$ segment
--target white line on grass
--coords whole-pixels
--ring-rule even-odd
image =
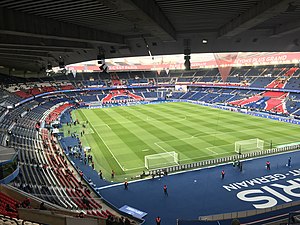
[[[160,143],[164,143],[176,141],[180,140],[184,140],[193,139],[197,137],[193,136],[192,137],[184,138],[170,140],[166,141],[156,142],[154,144],[166,152],[168,152],[160,145],[158,144]],[[215,151],[211,150],[211,148],[217,148],[225,146],[229,146],[233,144],[226,144],[224,145],[212,146],[204,148],[206,149],[214,155],[221,155],[225,153],[219,153]],[[198,157],[195,159],[200,158],[205,158],[203,157]],[[224,154],[228,154],[227,152]],[[188,160],[190,160],[189,158]]]
[[[213,147],[206,147],[208,148],[204,148],[206,149],[210,152],[214,154],[212,155],[218,155],[220,154],[212,150],[209,149],[211,148],[215,148]]]
[[[158,144],[156,143],[154,143],[155,145],[167,153],[170,153],[168,151]],[[178,165],[179,165],[179,163],[175,163]]]
[[[143,167],[138,167],[126,169],[128,168],[126,168],[125,171],[129,171],[141,169],[145,169],[144,165]]]
[[[196,161],[194,162],[203,161],[199,159],[204,159],[211,156],[211,155],[207,156],[204,156],[192,158],[182,159],[180,159],[180,163],[188,161]],[[227,153],[227,152],[225,153],[221,153],[217,154],[218,156],[230,154],[231,153]],[[214,158],[209,158],[206,160],[211,160]]]
[[[203,132],[199,132],[195,133],[192,137],[198,138],[209,136],[219,135],[230,134],[238,133],[243,132],[252,131],[255,129],[253,128],[251,129],[240,129],[237,131],[228,131],[230,132],[217,130],[212,131],[212,133],[206,134],[203,135]],[[264,129],[266,128],[261,128],[261,130]],[[256,131],[257,129],[255,127]]]
[[[207,147],[204,149],[206,149],[214,155],[218,155],[220,154],[212,150],[209,149],[211,148],[215,148],[213,147]],[[166,152],[167,152],[163,147],[158,144],[159,143],[166,143],[164,142],[155,142],[154,144],[158,147],[165,151]],[[193,138],[195,137],[191,137],[189,138],[175,139],[176,140],[165,141],[167,142],[180,140],[184,140]],[[215,146],[218,147],[220,146]]]
[[[160,141],[155,143],[164,143],[176,141],[181,140],[187,140],[196,138],[202,140],[200,139],[206,137],[210,136],[208,137],[219,135],[224,135],[224,133],[227,134],[241,132],[254,130],[252,129],[246,129],[244,130],[228,132],[216,131],[214,132],[216,133],[205,134],[201,134],[203,133],[199,132],[189,137],[182,138],[172,139],[165,141]],[[214,146],[212,147],[225,146],[223,145],[219,145],[218,146]],[[229,143],[228,145],[230,145]],[[210,146],[209,148],[211,148]]]
[[[98,124],[93,126],[96,127],[101,127],[106,126],[108,129],[113,130],[111,128],[108,124],[104,123],[102,124]]]
[[[124,169],[118,160],[109,147],[105,142],[104,140],[99,133],[95,128],[92,123],[89,122],[89,123],[93,128],[96,132],[99,137],[103,143],[109,151],[110,153],[113,157],[119,166],[123,171],[125,171]],[[83,113],[85,116],[86,117],[87,117],[85,113],[83,111]]]
[[[168,151],[157,143],[156,141],[154,144],[161,149],[167,153],[168,153]]]
[[[181,140],[186,140],[195,138],[197,137],[191,136],[190,137],[182,138],[173,139],[165,141],[160,141],[153,143],[156,145],[160,143],[164,143],[176,141]]]

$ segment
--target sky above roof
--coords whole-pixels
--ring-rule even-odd
[[[281,64],[299,64],[300,60],[300,52],[241,52],[237,53],[209,53],[191,54],[191,69],[206,68],[224,67],[231,66],[235,67],[238,66],[272,65]],[[105,60],[105,64],[109,67],[109,71],[146,71],[153,70],[157,71],[164,70],[180,70],[184,69],[184,54],[178,54],[176,55],[144,56],[142,57],[113,58]],[[98,59],[84,62],[69,65],[65,66],[68,70],[80,72],[90,72],[99,71]]]

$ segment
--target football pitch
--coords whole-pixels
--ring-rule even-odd
[[[85,134],[80,138],[84,147],[87,146],[91,147],[91,153],[95,162],[95,169],[103,171],[104,176],[109,180],[112,168],[116,174],[116,180],[121,180],[135,176],[146,170],[144,157],[148,155],[170,152],[174,152],[178,153],[179,163],[184,164],[198,161],[226,156],[235,154],[235,142],[245,140],[257,138],[263,140],[265,149],[286,144],[294,143],[299,141],[300,126],[272,120],[256,117],[234,112],[211,108],[189,103],[166,103],[162,104],[153,104],[124,107],[117,107],[97,109],[80,109],[72,112],[73,119],[78,119],[80,124],[71,128],[64,126],[65,137],[69,130],[78,134],[83,130],[82,124],[88,122],[85,129]]]

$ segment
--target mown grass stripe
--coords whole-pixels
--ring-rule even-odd
[[[118,135],[121,140],[124,140],[124,145],[126,146],[127,145],[128,146],[126,155],[127,154],[131,156],[129,157],[135,157],[137,160],[138,165],[133,166],[136,167],[140,167],[144,165],[144,159],[145,158],[141,157],[141,151],[144,155],[145,153],[140,150],[145,149],[151,149],[153,148],[142,139],[143,135],[142,133],[138,137],[135,133],[133,129],[129,130],[124,124],[120,124],[118,129],[113,128],[112,130]],[[106,118],[110,116],[110,121],[113,121],[117,119],[124,122],[125,118],[119,115],[114,111],[109,114],[106,112],[104,112]],[[121,145],[120,148],[114,150],[118,152],[118,156],[121,152],[122,155],[124,150]],[[130,169],[130,167],[129,166],[125,166],[125,168]],[[130,140],[134,140],[131,144]],[[125,163],[123,158],[123,164],[127,164]],[[131,126],[131,128],[135,128],[133,127]],[[146,154],[149,154],[149,150],[148,153]]]
[[[173,121],[169,121],[167,122],[169,123],[165,122],[164,128],[168,128],[169,126],[169,129],[172,133],[172,135],[167,136],[166,135],[167,139],[163,139],[163,144],[158,143],[160,144],[158,145],[166,149],[173,149],[179,152],[184,153],[185,156],[189,152],[193,152],[197,151],[203,155],[208,155],[212,154],[206,151],[201,151],[199,148],[199,144],[191,144],[188,139],[192,137],[192,135],[188,134],[184,136],[182,134],[184,131],[189,129],[192,127],[182,127],[181,130],[175,128],[174,130],[173,124],[177,122]],[[159,115],[152,111],[150,111],[151,117],[155,118],[159,116],[163,118],[164,118],[166,122],[170,117],[162,117],[161,113],[160,115]],[[139,113],[142,113],[146,115],[149,115],[149,111],[139,110],[138,114]],[[162,126],[161,121],[157,121],[159,122],[158,125],[155,123],[152,124],[157,127]],[[173,141],[172,145],[168,145],[168,142],[172,142]],[[190,156],[186,158],[194,157],[194,155]],[[187,157],[182,157],[185,158]]]
[[[170,151],[167,149],[178,150],[173,146],[171,146],[163,147],[156,143],[159,142],[163,142],[174,139],[179,139],[175,136],[173,136],[174,132],[171,133],[167,132],[165,132],[171,128],[169,127],[163,126],[167,129],[162,129],[152,121],[148,122],[150,121],[146,119],[140,119],[140,123],[139,121],[136,125],[138,126],[147,132],[150,136],[155,137],[153,138],[155,139],[151,140],[156,147],[156,150],[158,147],[160,151],[157,151],[157,153],[165,152],[166,151]],[[133,115],[130,111],[126,110],[121,113],[128,115]],[[141,116],[138,118],[147,118],[147,116],[143,117]],[[145,114],[141,113],[144,115],[148,115],[149,114]],[[187,146],[189,145],[185,143],[186,147]],[[141,114],[139,110],[138,114]],[[184,153],[182,153],[182,156],[184,156]],[[164,122],[159,122],[162,123]]]
[[[299,126],[257,117],[242,114],[234,112],[220,110],[188,103],[170,103],[166,104],[144,105],[125,107],[120,107],[89,110],[85,109],[86,119],[79,109],[74,115],[81,120],[88,120],[92,123],[94,130],[90,129],[91,133],[87,132],[82,139],[84,143],[93,147],[93,152],[96,163],[96,168],[98,163],[107,171],[117,168],[117,164],[109,152],[104,143],[106,143],[121,163],[128,165],[132,168],[137,168],[136,170],[127,172],[122,174],[122,170],[118,171],[122,178],[142,170],[145,155],[164,151],[161,148],[167,149],[167,151],[175,151],[184,156],[182,160],[185,163],[228,155],[234,154],[234,142],[238,140],[245,140],[253,138],[259,138],[264,140],[266,149],[272,140],[273,146],[299,141],[298,135],[300,131]],[[101,134],[103,141],[98,137],[97,132]],[[215,151],[219,155],[214,154]]]
[[[92,148],[92,152],[93,158],[95,162],[96,168],[104,170],[105,176],[109,177],[110,172],[111,168],[115,168],[116,172],[119,174],[124,174],[123,170],[120,167],[118,170],[118,165],[116,161],[114,160],[110,160],[112,159],[112,155],[111,154],[105,146],[103,142],[99,139],[99,137],[95,131],[93,134],[87,135],[87,146],[89,146]],[[87,111],[87,115],[86,117],[82,111],[83,110],[77,110],[79,111],[75,111],[86,121],[89,121],[89,124],[91,124],[93,120],[92,111]]]

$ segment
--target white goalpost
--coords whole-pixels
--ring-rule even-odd
[[[178,160],[178,153],[174,152],[159,153],[159,154],[146,155],[144,158],[145,160],[145,167],[148,169],[160,168],[163,167],[175,165],[179,165]]]
[[[256,138],[255,139],[251,139],[240,141],[236,141],[235,144],[235,152],[239,154],[243,154],[243,153],[255,151],[259,151],[264,149],[264,141],[260,139]]]

